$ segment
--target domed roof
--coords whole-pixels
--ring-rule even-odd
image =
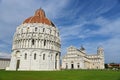
[[[41,9],[36,10],[35,15],[26,19],[23,23],[23,24],[26,23],[41,23],[49,25],[56,26],[51,22],[53,21],[51,21],[47,18],[46,17],[44,10],[40,8]]]

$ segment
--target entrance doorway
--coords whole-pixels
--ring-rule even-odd
[[[57,69],[57,60],[55,60],[55,69]]]
[[[19,69],[20,61],[21,60],[17,60],[16,69],[17,71]]]
[[[74,64],[71,64],[71,69],[74,69]]]
[[[58,61],[58,52],[55,56],[55,69],[57,69],[58,65],[57,67]]]

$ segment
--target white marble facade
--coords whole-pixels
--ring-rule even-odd
[[[62,59],[62,69],[104,69],[104,53],[103,48],[99,47],[97,51],[97,54],[91,55],[87,55],[85,49],[86,48],[81,47],[81,49],[78,49],[72,46],[71,46],[67,49],[67,53]]]
[[[13,42],[11,58],[10,66],[6,69],[9,70],[42,70],[59,70],[60,68],[60,48],[61,46],[60,41],[59,32],[57,28],[50,20],[46,18],[45,13],[42,9],[38,9],[35,13],[35,15],[34,16],[27,19],[19,26],[17,28],[13,38]]]

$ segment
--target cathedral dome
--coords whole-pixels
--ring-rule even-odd
[[[51,21],[47,18],[46,17],[44,10],[40,8],[41,9],[36,10],[35,15],[26,19],[23,23],[23,24],[26,23],[41,23],[53,26],[56,26],[51,22],[53,21]]]

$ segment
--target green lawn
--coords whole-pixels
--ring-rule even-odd
[[[0,80],[120,80],[120,71],[104,70],[70,70],[54,71],[5,71],[1,70],[0,73]]]

